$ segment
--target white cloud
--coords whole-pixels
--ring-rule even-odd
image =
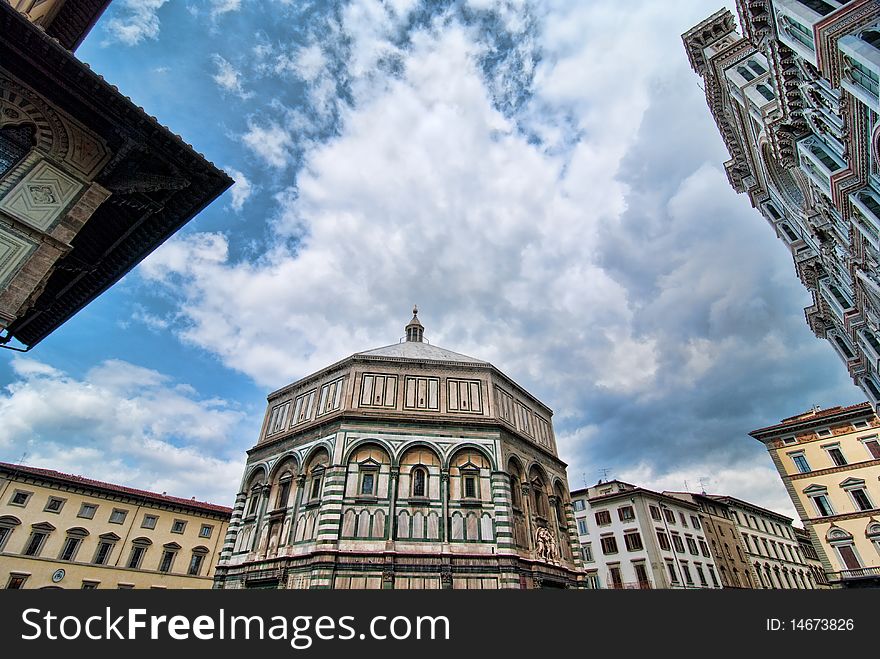
[[[216,67],[216,71],[212,76],[213,80],[224,90],[234,94],[243,99],[247,99],[253,96],[253,93],[244,89],[241,73],[228,61],[218,54],[213,54],[212,59]]]
[[[211,17],[215,18],[227,13],[239,11],[242,5],[242,0],[209,0]]]
[[[88,476],[111,482],[228,503],[233,496],[243,460],[237,440],[244,413],[234,405],[220,399],[200,399],[190,385],[175,385],[167,375],[119,360],[106,360],[78,379],[33,359],[20,357],[11,362],[16,378],[0,395],[0,423],[4,428],[0,449],[7,459],[16,460],[26,452],[25,463]]]
[[[117,42],[131,46],[136,45],[146,39],[157,39],[160,28],[158,12],[168,0],[124,0],[120,9],[121,16],[115,16],[104,24],[104,29],[109,38],[108,43]]]
[[[269,166],[279,169],[285,168],[289,162],[290,150],[295,143],[289,132],[276,122],[272,121],[265,125],[259,125],[250,121],[248,130],[242,137],[242,141],[249,149]]]
[[[230,204],[233,210],[237,212],[242,209],[245,203],[253,193],[255,189],[252,183],[243,173],[236,169],[229,167],[223,168],[235,181],[231,189],[232,198]]]

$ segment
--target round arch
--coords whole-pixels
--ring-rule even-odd
[[[490,470],[494,471],[497,470],[497,464],[492,456],[484,447],[468,442],[456,446],[454,450],[450,452],[447,458],[443,463],[443,467],[449,469],[455,457],[462,452],[467,451],[473,451],[479,453],[485,458],[489,465]]]
[[[369,437],[356,440],[348,447],[343,455],[342,463],[347,466],[350,462],[353,454],[357,451],[369,445],[373,445],[386,454],[389,464],[394,464],[395,455],[392,447],[386,441]]]

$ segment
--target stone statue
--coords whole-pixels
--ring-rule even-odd
[[[536,553],[538,558],[550,562],[556,562],[558,556],[558,552],[555,539],[550,531],[545,527],[538,527],[536,534]]]

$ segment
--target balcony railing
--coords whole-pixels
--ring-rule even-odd
[[[841,581],[857,579],[872,578],[880,578],[880,567],[874,566],[876,567],[867,567],[843,570],[838,572],[829,573],[828,576],[830,581]]]

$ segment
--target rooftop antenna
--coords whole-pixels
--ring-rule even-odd
[[[684,483],[685,487],[685,491],[688,492],[690,491],[688,482],[685,479]]]
[[[707,477],[700,477],[699,482],[702,494],[706,495],[706,488],[709,483],[710,479]]]
[[[582,477],[584,488],[586,488],[588,487],[588,483],[587,479],[586,472],[582,472]]]
[[[602,480],[601,478],[600,482],[607,481],[610,470],[609,468],[601,468],[603,469],[599,469],[599,471],[602,475]]]

